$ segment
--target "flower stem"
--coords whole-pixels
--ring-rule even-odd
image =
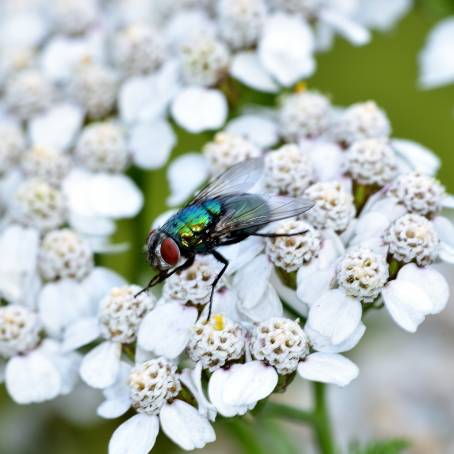
[[[328,409],[326,395],[326,385],[322,383],[316,382],[313,384],[314,388],[314,398],[315,402],[314,415],[315,422],[314,427],[315,433],[321,454],[333,454],[336,452],[335,448],[330,419],[328,413]]]
[[[314,426],[315,422],[314,413],[311,411],[301,410],[288,405],[271,402],[269,401],[266,405],[261,411],[261,415],[265,416],[276,417],[284,418],[291,421],[309,424]]]

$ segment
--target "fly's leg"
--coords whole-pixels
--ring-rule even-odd
[[[289,237],[301,235],[302,235],[308,232],[308,230],[304,230],[304,231],[289,233],[281,233],[283,234],[277,233],[254,233],[249,236],[265,237],[268,238]]]
[[[161,271],[158,275],[154,276],[144,288],[136,294],[134,296],[135,298],[146,291],[162,282],[172,275],[177,272],[182,271],[190,267],[194,263],[195,257],[194,255],[186,260],[183,264],[170,271]]]
[[[223,267],[214,280],[212,284],[212,287],[210,296],[208,313],[207,320],[209,320],[211,316],[213,297],[216,286],[221,278],[225,272],[229,264],[229,262],[225,257],[215,250],[213,250],[212,253],[213,257],[215,257],[217,261],[221,262],[223,265]]]

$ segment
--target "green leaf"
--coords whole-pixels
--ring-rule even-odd
[[[400,454],[404,452],[410,445],[408,441],[401,439],[393,439],[389,440],[379,440],[370,442],[364,446],[362,446],[357,442],[351,443],[349,450],[349,454]]]

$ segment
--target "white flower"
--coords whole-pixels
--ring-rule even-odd
[[[63,279],[68,278],[80,280],[84,278],[90,273],[93,268],[93,254],[88,244],[74,232],[68,229],[50,231],[43,239],[40,248],[38,257],[39,263],[39,269],[44,279],[49,280]]]
[[[273,238],[266,239],[266,254],[273,264],[289,273],[297,270],[317,256],[321,246],[321,240],[320,233],[308,223],[303,221],[290,220],[280,221],[273,232],[280,234],[289,234],[300,233],[299,235],[285,236],[280,236]]]
[[[94,0],[56,0],[52,6],[51,10],[51,14],[57,28],[62,32],[68,34],[79,34],[85,32],[96,20],[98,16],[97,2]]]
[[[315,206],[304,215],[316,228],[328,228],[338,232],[342,232],[346,230],[355,215],[355,207],[353,203],[353,198],[350,192],[345,189],[341,183],[333,181],[331,182],[320,182],[314,184],[307,189],[304,195],[315,202]]]
[[[75,157],[82,165],[89,170],[96,172],[123,172],[128,164],[129,156],[123,128],[115,123],[107,122],[103,123],[93,123],[84,128],[78,140],[75,150]]]
[[[108,115],[115,105],[117,92],[117,82],[116,75],[109,67],[94,63],[81,63],[75,71],[71,83],[71,92],[75,100],[85,109],[88,116],[93,119],[99,119]]]
[[[397,174],[397,160],[394,152],[388,141],[384,139],[371,138],[356,141],[348,148],[346,158],[347,169],[352,179],[361,184],[368,185],[376,185],[383,186],[393,180]]]
[[[114,55],[116,63],[126,74],[135,75],[151,72],[158,68],[162,61],[164,56],[164,44],[158,30],[142,23],[134,23],[129,25],[119,33],[116,39],[114,50]]]
[[[429,34],[427,41],[419,57],[420,75],[420,82],[424,88],[431,88],[447,84],[454,82],[454,63],[451,57],[453,49],[454,25],[454,18],[448,17],[436,25]]]
[[[49,147],[35,146],[28,152],[23,154],[22,164],[22,168],[25,174],[29,178],[35,178],[39,180],[45,181],[57,187],[60,185],[64,178],[69,172],[71,165],[71,160],[67,155]]]
[[[389,195],[395,198],[411,213],[416,213],[424,216],[436,214],[442,209],[445,194],[444,187],[432,177],[418,172],[414,172],[400,175],[390,186],[388,190]]]
[[[65,358],[61,352],[59,345],[49,340],[44,340],[40,345],[40,335],[41,325],[38,315],[23,306],[11,305],[0,308],[0,354],[7,359],[5,371],[5,384],[9,394],[18,404],[25,404],[44,401],[52,399],[63,393],[67,393],[71,390],[75,380],[73,369],[78,360],[77,354],[71,354]]]
[[[236,134],[225,132],[221,132],[216,134],[213,141],[208,143],[204,147],[203,151],[211,169],[211,173],[215,175],[224,171],[235,164],[242,161],[261,156],[261,150],[255,145],[246,139]]]
[[[20,128],[16,124],[5,121],[0,121],[0,135],[2,139],[0,143],[0,175],[4,174],[11,169],[18,163],[21,156],[25,149],[25,138]]]
[[[223,43],[208,35],[196,35],[190,41],[183,44],[181,50],[181,70],[183,79],[187,84],[205,86],[207,87],[215,85],[224,75],[227,71],[229,60],[229,54],[227,49]]]
[[[267,192],[295,197],[301,196],[305,190],[314,180],[314,173],[312,163],[308,156],[296,145],[292,144],[287,144],[274,151],[267,153],[265,157],[264,184]]]
[[[130,391],[130,404],[138,413],[119,426],[113,434],[109,444],[109,454],[122,454],[127,450],[132,454],[147,454],[153,447],[160,427],[169,438],[182,448],[186,450],[201,448],[206,444],[215,440],[215,433],[207,419],[199,414],[195,408],[177,397],[181,387],[175,366],[164,358],[156,358],[134,367],[129,374],[128,386]]]
[[[280,108],[279,115],[280,133],[287,141],[295,141],[305,138],[316,138],[325,132],[331,124],[331,105],[328,99],[323,95],[316,92],[303,90],[302,92],[292,94],[285,97]]]
[[[393,222],[384,235],[384,242],[389,246],[389,252],[397,261],[407,263],[415,260],[418,265],[426,265],[432,263],[435,259],[438,253],[439,241],[435,228],[429,220],[417,214],[406,214]]]
[[[40,71],[32,69],[22,71],[9,81],[5,90],[6,95],[5,99],[5,103],[12,112],[22,119],[28,119],[32,117],[36,114],[44,110],[51,102],[53,94],[53,89],[52,85]]]
[[[209,321],[201,320],[196,323],[193,329],[193,333],[189,341],[188,347],[188,352],[191,359],[195,362],[201,361],[203,368],[213,372],[234,360],[238,359],[244,354],[245,344],[244,334],[240,325],[231,321],[222,315],[213,315]]]
[[[274,366],[279,374],[289,374],[295,371],[299,363],[309,352],[308,340],[305,334],[297,322],[288,319],[282,318],[272,318],[258,324],[254,329],[250,346],[252,356],[256,359],[265,361],[269,365]]]
[[[65,345],[69,347],[77,348],[92,341],[97,337],[101,336],[105,340],[86,354],[81,363],[80,374],[83,380],[92,387],[99,388],[106,388],[113,385],[120,373],[122,344],[130,344],[135,341],[140,324],[145,316],[155,305],[154,297],[144,294],[134,297],[140,291],[140,287],[133,285],[119,287],[115,287],[101,300],[96,326],[94,318],[76,321],[67,331]]]
[[[367,302],[371,302],[375,300],[380,293],[387,281],[389,276],[388,265],[384,256],[365,247],[357,247],[348,251],[337,265],[336,274],[336,279],[339,286],[344,289],[347,295],[357,297],[362,301]]]
[[[219,11],[219,27],[222,38],[234,49],[245,48],[252,46],[256,43],[261,33],[266,14],[266,2],[263,0],[221,0],[218,7]]]
[[[358,140],[372,138],[388,138],[391,132],[391,128],[389,120],[384,112],[372,101],[354,104],[343,111],[335,121],[331,133],[336,141],[344,145],[348,146]]]
[[[66,206],[64,198],[61,192],[58,188],[53,187],[48,183],[42,180],[34,179],[27,179],[22,182],[16,190],[11,205],[11,215],[13,219],[23,225],[33,227],[42,231],[48,231],[59,227],[66,221]]]

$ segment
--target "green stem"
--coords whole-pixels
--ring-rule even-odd
[[[265,416],[283,418],[294,422],[298,422],[313,425],[315,424],[315,420],[314,413],[310,411],[301,410],[284,404],[280,404],[268,401],[266,405],[261,411],[261,415]]]
[[[314,388],[314,397],[315,401],[314,416],[315,421],[314,428],[316,437],[321,454],[333,454],[336,452],[335,448],[330,419],[328,413],[328,409],[326,395],[326,385],[322,383],[316,382],[313,384]]]

